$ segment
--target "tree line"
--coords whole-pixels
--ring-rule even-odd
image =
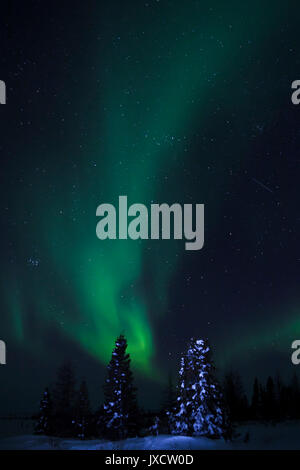
[[[176,386],[170,376],[163,398],[161,409],[157,412],[146,412],[138,406],[136,389],[130,364],[131,360],[127,350],[127,341],[123,334],[116,339],[111,359],[107,367],[107,374],[104,385],[104,402],[96,411],[92,411],[86,382],[82,381],[77,390],[74,372],[71,363],[65,363],[59,368],[55,385],[44,390],[40,404],[40,410],[36,420],[35,433],[52,436],[71,437],[82,439],[98,437],[114,440],[138,436],[166,434],[197,436],[231,439],[234,427],[233,423],[251,420],[277,421],[292,418],[300,418],[300,389],[297,376],[294,376],[290,384],[286,385],[279,377],[267,379],[266,384],[262,384],[255,377],[251,401],[247,398],[240,375],[234,372],[227,373],[222,381],[218,381],[212,357],[212,350],[207,340],[191,338],[182,357]]]

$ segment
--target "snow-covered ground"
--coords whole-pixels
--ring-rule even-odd
[[[226,442],[222,440],[212,440],[205,438],[201,438],[181,436],[161,435],[156,437],[150,436],[142,438],[133,438],[122,441],[112,442],[101,440],[90,440],[82,441],[74,439],[54,438],[50,438],[45,436],[25,435],[21,435],[12,437],[0,438],[0,449],[13,450],[23,449],[34,450],[65,449],[84,450],[196,450],[206,449],[208,450],[239,449],[300,449],[300,422],[285,422],[275,426],[251,423],[246,425],[241,426],[236,430],[240,435],[231,442]],[[248,442],[244,442],[248,432]]]

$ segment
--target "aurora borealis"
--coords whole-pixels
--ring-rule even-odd
[[[127,337],[133,365],[139,377],[144,377],[151,390],[160,390],[170,369],[175,371],[184,342],[192,335],[208,336],[215,349],[216,361],[221,368],[238,367],[254,374],[287,373],[291,370],[290,345],[300,332],[299,311],[298,185],[299,177],[299,111],[290,101],[290,84],[299,77],[300,54],[296,18],[291,17],[291,6],[276,2],[253,1],[209,2],[194,1],[90,2],[32,2],[7,6],[1,23],[2,49],[0,76],[7,85],[7,104],[1,107],[1,208],[3,221],[1,251],[1,305],[0,336],[7,344],[7,365],[0,370],[6,389],[0,392],[3,409],[13,409],[21,379],[24,389],[24,409],[35,406],[41,387],[64,358],[73,358],[81,372],[98,386],[117,335],[123,332]],[[182,241],[97,240],[95,210],[100,203],[117,204],[119,195],[127,195],[130,203],[205,203],[205,247],[198,252],[186,252]]]

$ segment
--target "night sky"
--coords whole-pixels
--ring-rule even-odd
[[[0,412],[36,411],[43,387],[54,381],[56,368],[66,359],[72,359],[78,378],[86,377],[95,406],[101,402],[103,378],[116,336],[122,332],[127,336],[142,405],[157,407],[170,370],[176,373],[180,352],[190,336],[209,337],[219,371],[239,369],[248,388],[255,375],[263,379],[276,372],[287,378],[297,367],[291,364],[291,342],[300,337],[299,246],[300,108],[291,103],[291,82],[300,78],[300,42],[296,2],[238,1],[89,1],[81,2],[9,1],[1,3],[0,36],[0,79],[7,83],[7,104],[0,106],[1,201],[0,338],[7,344],[7,365],[0,367]],[[205,203],[205,245],[201,251],[185,251],[183,241],[99,240],[96,236],[96,207],[103,202],[117,204],[119,195],[127,195],[130,203]]]

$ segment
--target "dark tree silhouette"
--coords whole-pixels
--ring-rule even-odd
[[[75,387],[75,377],[72,366],[69,362],[66,362],[58,369],[57,378],[53,393],[53,397],[55,417],[55,428],[57,435],[72,436],[74,433],[74,428],[73,423],[75,411],[75,400],[76,396]]]
[[[165,432],[171,433],[172,429],[171,428],[169,416],[175,408],[176,404],[176,389],[173,383],[171,372],[168,378],[168,382],[166,387],[163,393],[163,397],[161,409],[160,414],[160,427],[165,430]]]
[[[231,421],[239,421],[246,420],[249,414],[248,407],[248,402],[247,397],[244,391],[242,381],[238,373],[231,372],[224,376],[224,399],[227,405]]]
[[[251,405],[251,415],[252,419],[259,419],[261,416],[261,409],[262,405],[261,400],[261,387],[259,383],[257,378],[254,379],[252,398]]]
[[[83,380],[81,383],[78,394],[75,409],[75,417],[74,421],[75,429],[76,436],[80,438],[80,439],[84,439],[90,435],[91,417],[90,401],[89,400],[88,389],[85,381]]]
[[[290,413],[293,418],[299,419],[300,417],[300,392],[299,381],[297,376],[295,372],[292,378],[290,387],[291,389],[291,408]]]
[[[267,380],[266,387],[263,397],[263,415],[265,419],[270,420],[275,420],[277,416],[277,405],[275,395],[275,388],[273,379],[269,376]]]
[[[35,427],[35,433],[40,434],[50,435],[53,431],[53,410],[51,396],[48,388],[46,388],[43,394],[43,396],[40,402],[40,411],[39,415],[38,420]]]

